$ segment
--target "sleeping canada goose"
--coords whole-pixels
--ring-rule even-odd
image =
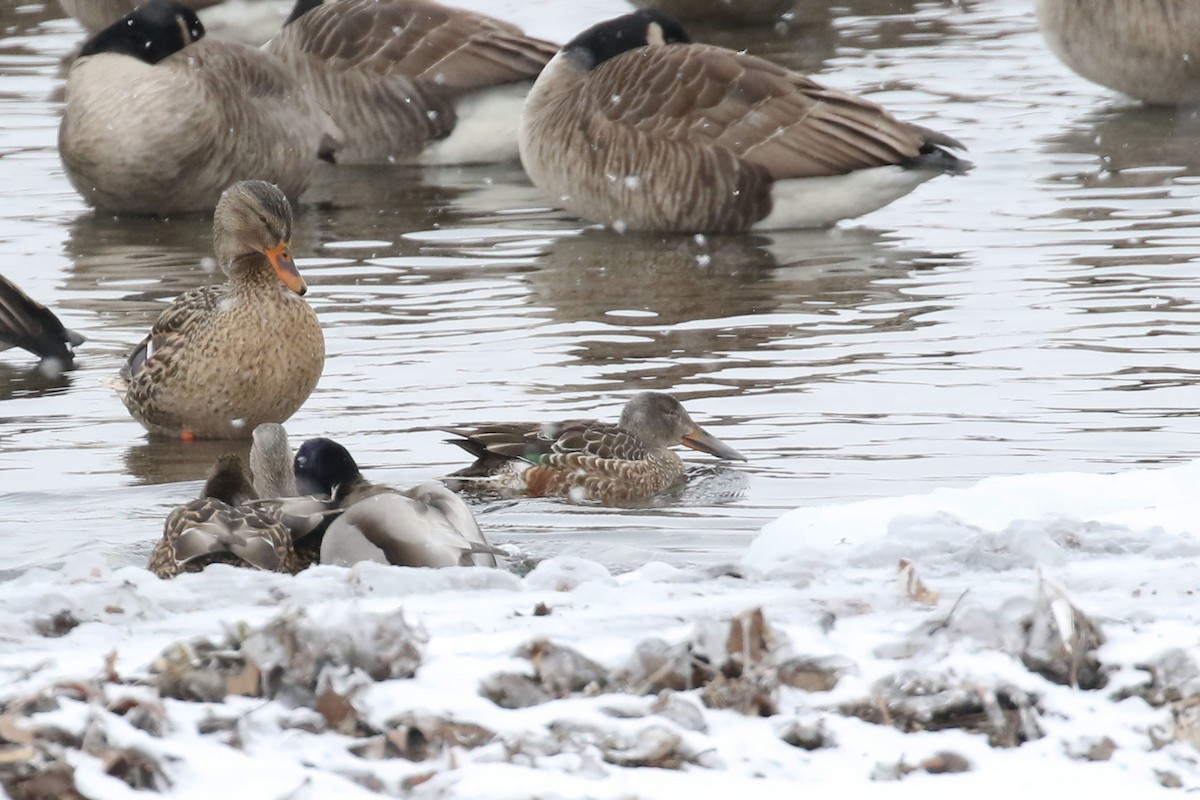
[[[1037,0],[1036,6],[1040,28],[1049,46],[1066,65],[1085,78],[1151,104],[1168,105],[1200,105],[1200,4],[1194,0]]]
[[[363,560],[405,566],[443,567],[452,566],[497,566],[497,550],[488,542],[465,503],[445,487],[435,484],[420,484],[405,491],[371,483],[362,476],[353,458],[343,446],[329,439],[317,438],[304,442],[295,456],[295,473],[301,491],[331,495],[343,512],[326,530],[321,549],[321,563],[348,566]]]
[[[73,364],[73,349],[85,341],[83,336],[64,327],[55,314],[43,305],[35,301],[14,284],[0,274],[0,350],[16,347],[24,349],[43,360],[52,359],[64,367]]]
[[[64,12],[73,18],[90,34],[96,33],[134,10],[143,0],[58,0]],[[215,5],[223,0],[183,0],[185,5],[195,10]]]
[[[451,486],[489,490],[507,495],[554,496],[612,504],[642,500],[682,482],[685,476],[683,461],[669,448],[678,444],[726,459],[746,461],[745,456],[698,426],[675,397],[659,392],[642,392],[630,398],[616,424],[584,419],[554,423],[495,423],[476,427],[444,429],[460,438],[449,440],[477,458],[474,464],[449,476]]]
[[[210,564],[220,563],[295,574],[300,567],[293,550],[291,533],[272,515],[244,504],[254,496],[240,459],[235,454],[219,457],[211,470],[199,498],[172,510],[164,525],[163,535],[151,553],[148,568],[159,577],[170,578],[184,572],[198,572]]]
[[[290,205],[277,187],[261,181],[242,181],[224,192],[214,214],[214,250],[219,267],[229,276],[226,284],[199,288],[181,295],[160,315],[151,332],[131,354],[116,384],[117,392],[134,418],[153,433],[190,438],[248,438],[259,423],[284,421],[300,407],[316,385],[324,365],[324,338],[315,312],[301,297],[307,290],[288,249],[293,226]]]
[[[395,161],[399,162],[458,163],[516,158],[516,129],[523,100],[537,74],[557,50],[557,45],[526,36],[513,25],[482,15],[421,0],[343,0],[323,4],[318,0],[299,0],[290,19],[264,48],[282,60],[336,122],[343,134],[338,163]]]
[[[709,45],[692,44],[677,20],[655,11],[639,11],[593,26],[568,43],[543,71],[526,99],[519,134],[521,159],[533,183],[571,213],[618,229],[688,232],[736,232],[754,229],[821,227],[880,208],[941,173],[962,174],[971,166],[947,150],[963,146],[951,137],[901,121],[874,103],[844,92],[830,89],[760,58]]]
[[[89,204],[107,212],[161,215],[212,209],[223,190],[240,179],[253,178],[274,182],[289,196],[295,198],[306,188],[319,155],[330,153],[336,139],[336,128],[278,60],[248,45],[205,38],[202,24],[191,9],[170,0],[151,0],[86,42],[68,74],[65,111],[59,132],[59,150],[69,180]]]

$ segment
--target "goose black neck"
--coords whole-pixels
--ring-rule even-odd
[[[562,49],[584,62],[588,69],[593,69],[600,64],[625,52],[653,44],[689,43],[691,40],[680,22],[670,15],[657,11],[644,9],[599,23],[587,29],[566,44]]]
[[[171,0],[150,0],[98,33],[82,45],[80,57],[104,53],[123,54],[150,64],[155,64],[206,35],[203,25],[192,9]]]
[[[323,0],[297,0],[289,16],[285,21],[284,26],[288,25],[323,4]]]

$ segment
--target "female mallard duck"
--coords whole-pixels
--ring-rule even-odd
[[[1038,0],[1036,4],[1040,29],[1049,46],[1064,63],[1085,78],[1151,104],[1188,106],[1200,104],[1200,4],[1193,0]]]
[[[112,24],[135,9],[142,0],[58,0],[64,12],[76,20],[88,33],[93,34]],[[184,4],[193,9],[200,9],[215,5],[223,0],[183,0]]]
[[[593,26],[568,43],[543,70],[526,100],[519,133],[520,157],[533,183],[572,213],[619,229],[688,232],[738,232],[754,229],[822,227],[878,209],[941,173],[962,174],[971,166],[948,151],[963,146],[951,137],[899,120],[873,102],[823,86],[760,58],[710,45],[692,44],[677,20],[656,11],[639,11]]]
[[[684,463],[669,447],[679,444],[726,459],[747,460],[743,454],[711,435],[694,422],[676,398],[665,393],[645,392],[633,396],[626,404],[616,425],[587,419],[553,423],[500,423],[471,428],[445,428],[460,439],[447,440],[463,448],[477,459],[473,465],[450,475],[463,485],[509,494],[566,497],[576,501],[590,500],[609,504],[643,500],[684,480]]]
[[[204,38],[204,28],[192,10],[171,0],[151,0],[88,40],[68,73],[65,110],[59,131],[59,150],[69,181],[90,205],[108,212],[159,215],[212,209],[222,191],[241,178],[255,177],[277,183],[286,195],[295,198],[306,188],[318,157],[331,152],[337,129],[280,62],[264,52],[240,43]]]
[[[16,347],[22,348],[44,360],[51,359],[66,367],[73,363],[73,349],[85,341],[83,336],[66,328],[52,311],[31,298],[17,286],[0,274],[0,350]]]
[[[321,547],[321,563],[347,566],[363,560],[405,566],[442,567],[453,566],[496,566],[498,550],[491,545],[478,526],[471,511],[461,499],[440,485],[422,484],[405,491],[371,483],[362,476],[353,458],[343,446],[329,439],[315,438],[303,443],[295,457],[295,473],[301,490],[330,495],[344,512],[327,527]]]
[[[223,563],[294,574],[300,568],[292,546],[292,535],[273,514],[244,504],[254,495],[240,460],[236,455],[226,455],[219,458],[211,470],[199,498],[174,509],[167,518],[162,537],[152,552],[148,566],[158,577],[169,578],[183,572],[198,572],[211,563]]]
[[[160,316],[149,334],[131,354],[115,386],[131,415],[152,433],[189,438],[239,438],[251,436],[257,424],[287,420],[309,396],[322,373],[325,349],[320,323],[311,307],[301,298],[307,289],[289,252],[293,213],[280,189],[264,181],[243,181],[229,188],[222,196],[214,214],[214,250],[218,264],[229,277],[228,284],[199,288],[179,296]]]
[[[523,100],[537,74],[557,50],[557,45],[524,35],[519,28],[489,17],[423,0],[344,0],[322,4],[320,0],[298,0],[289,21],[264,48],[284,62],[340,127],[344,138],[337,155],[339,163],[396,161],[400,162],[459,163],[516,158],[516,129]]]

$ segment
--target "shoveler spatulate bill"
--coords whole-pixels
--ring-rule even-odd
[[[675,397],[665,393],[645,392],[630,398],[616,424],[590,420],[576,420],[553,423],[498,423],[469,428],[444,428],[459,438],[449,440],[477,458],[473,465],[452,474],[452,484],[515,495],[568,497],[573,500],[618,503],[642,500],[669,488],[685,479],[683,461],[669,448],[679,444],[725,459],[746,461],[746,457],[696,424]]]

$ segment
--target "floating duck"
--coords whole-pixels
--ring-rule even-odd
[[[455,485],[494,491],[507,495],[550,496],[610,504],[642,500],[680,483],[685,477],[683,461],[669,448],[679,444],[726,459],[746,461],[746,457],[696,424],[677,399],[666,393],[642,392],[629,399],[616,424],[590,420],[543,423],[494,423],[476,427],[443,429],[459,438],[448,440],[477,458],[474,464],[449,476]]]
[[[311,394],[324,368],[324,339],[316,314],[302,298],[307,290],[288,249],[293,225],[290,205],[278,187],[262,181],[243,181],[229,188],[222,196],[214,214],[214,247],[217,263],[229,278],[226,284],[199,288],[181,295],[161,314],[147,337],[134,349],[114,385],[132,416],[152,433],[187,438],[247,438],[262,422],[281,422],[290,417]]]

